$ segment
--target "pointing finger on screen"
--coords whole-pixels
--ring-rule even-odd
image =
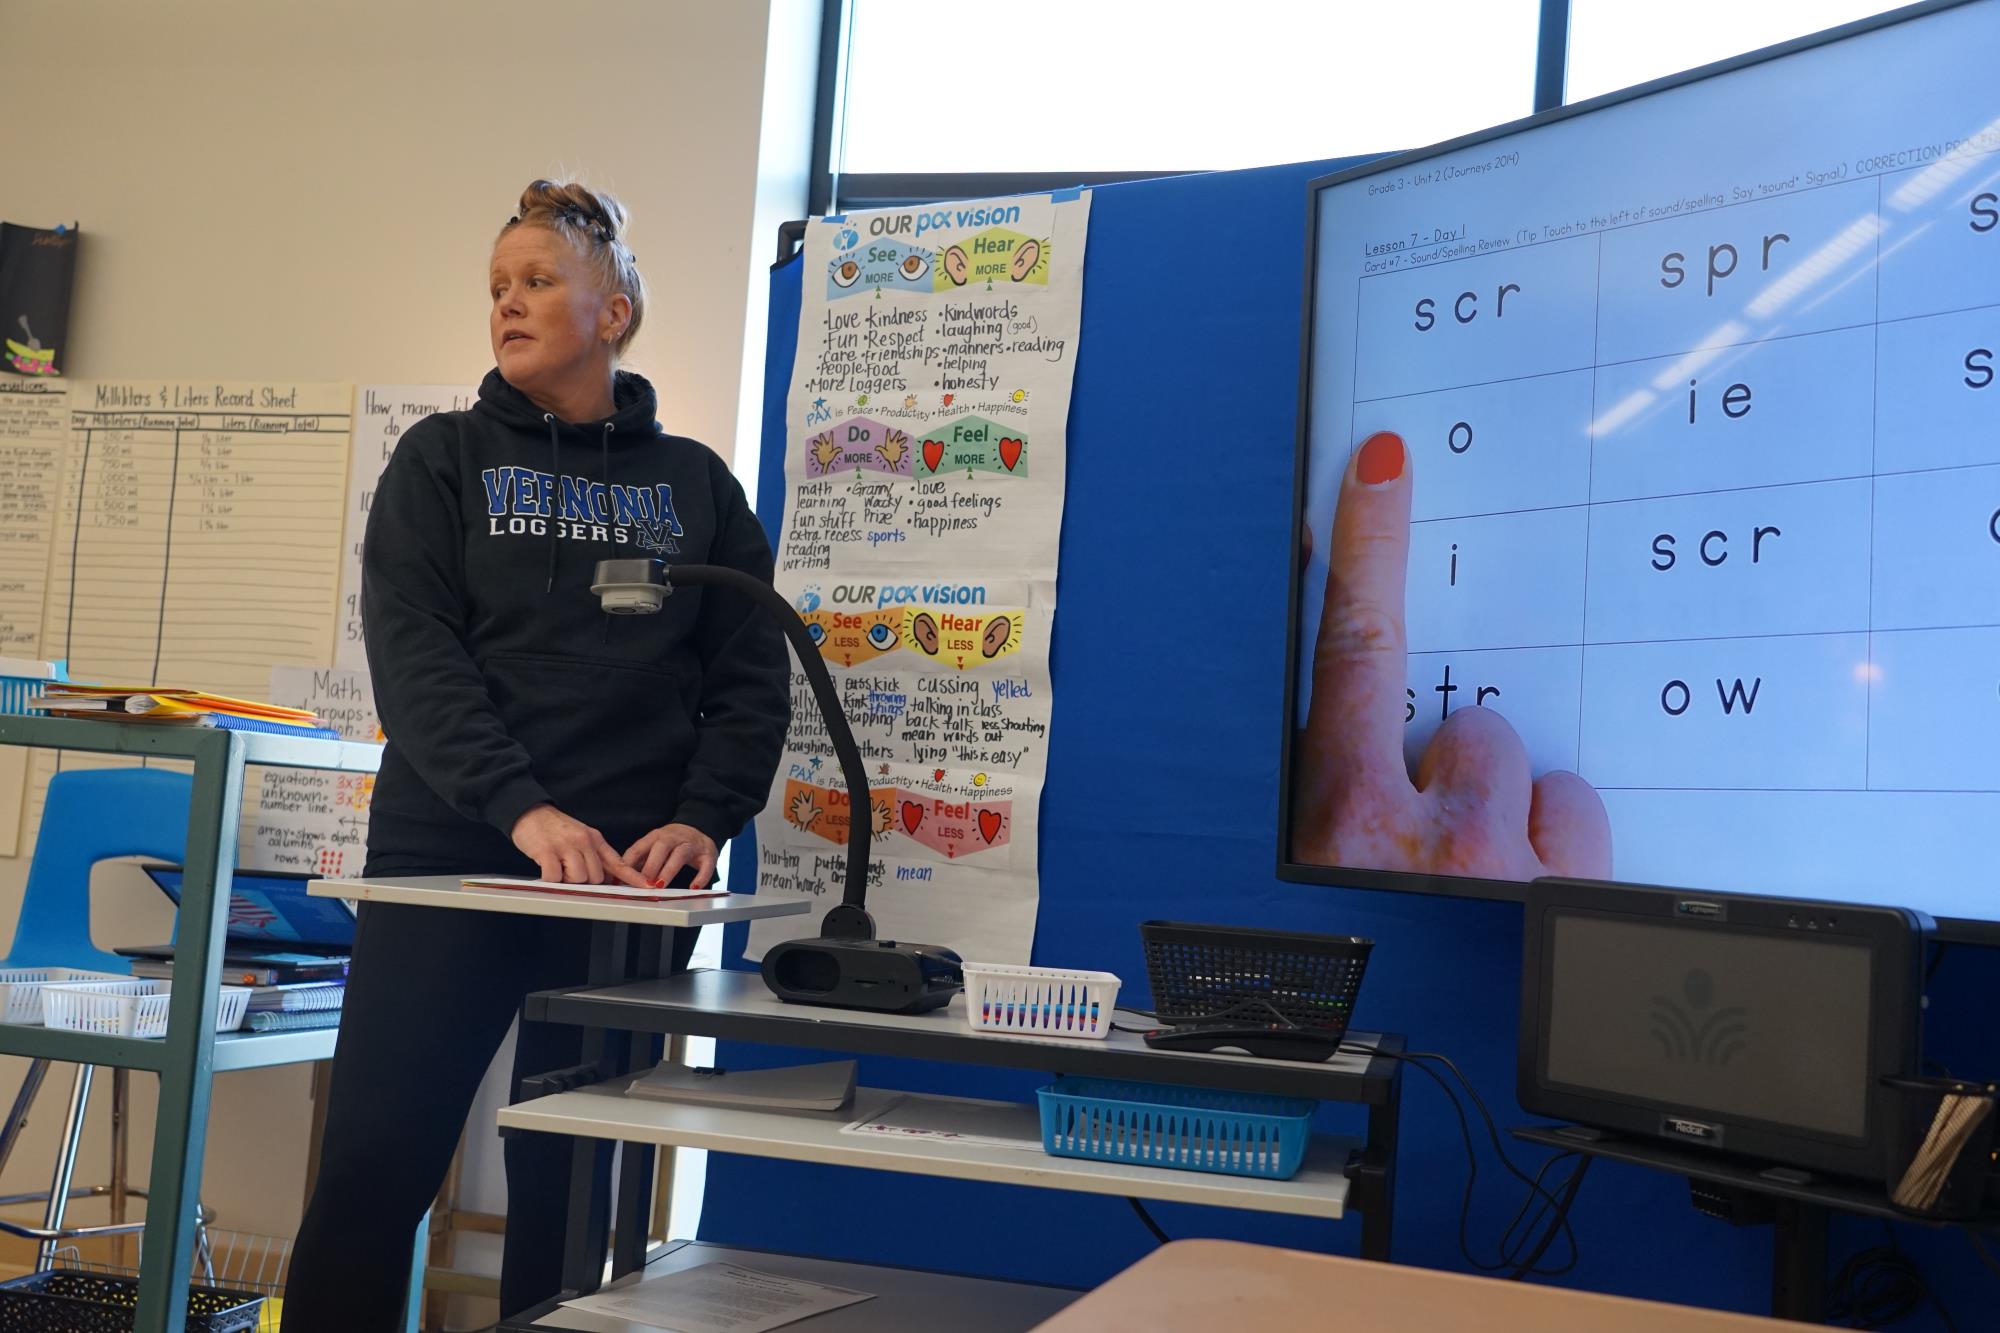
[[[1347,782],[1410,789],[1403,754],[1406,674],[1405,590],[1409,548],[1412,481],[1408,451],[1399,436],[1385,432],[1370,437],[1351,457],[1342,479],[1328,550],[1329,566],[1314,662],[1305,743],[1311,767]]]
[[[1578,774],[1566,771],[1551,771],[1535,781],[1528,827],[1530,843],[1549,874],[1581,878],[1605,879],[1612,875],[1612,840],[1608,815],[1599,793]]]

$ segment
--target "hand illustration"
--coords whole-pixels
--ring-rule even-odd
[[[1399,436],[1385,433],[1370,437],[1347,463],[1336,505],[1322,620],[1312,669],[1311,696],[1294,789],[1293,856],[1298,862],[1525,882],[1545,874],[1603,878],[1611,875],[1611,830],[1596,790],[1575,773],[1554,771],[1531,781],[1528,753],[1511,725],[1490,706],[1459,707],[1435,732],[1412,781],[1403,756],[1406,674],[1406,587],[1413,480],[1408,452]]]
[[[882,443],[878,444],[876,451],[891,471],[897,469],[902,459],[909,452],[909,436],[901,430],[891,429],[886,435]]]
[[[822,814],[811,792],[801,791],[792,800],[786,810],[786,817],[801,830],[809,830]]]
[[[886,799],[878,798],[871,801],[871,829],[873,834],[879,837],[889,832],[893,824],[893,813],[890,802]]]
[[[810,452],[822,472],[828,472],[841,455],[841,450],[834,440],[831,434],[823,433],[813,438]]]

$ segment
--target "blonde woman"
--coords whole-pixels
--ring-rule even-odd
[[[506,873],[574,883],[711,881],[718,848],[764,804],[788,722],[788,665],[780,632],[743,600],[719,591],[681,590],[651,617],[608,617],[588,587],[598,559],[639,556],[731,566],[770,580],[768,540],[725,463],[700,443],[661,432],[652,386],[617,364],[645,314],[645,293],[618,201],[579,185],[535,181],[497,236],[489,263],[490,337],[495,363],[472,410],[426,417],[401,439],[374,496],[363,551],[363,616],[375,696],[388,742],[371,809],[367,875]],[[480,1080],[526,993],[586,979],[588,923],[369,903],[361,914],[333,1075],[318,1182],[296,1245],[285,1308],[286,1333],[366,1333],[398,1327],[415,1227],[439,1189]],[[558,1292],[571,1146],[564,1139],[526,1134],[505,1143],[509,1206],[500,1305],[508,1317]],[[578,1030],[523,1023],[515,1076],[577,1063]],[[678,932],[673,965],[685,967],[693,932]]]

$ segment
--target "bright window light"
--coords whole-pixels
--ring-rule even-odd
[[[853,0],[840,169],[846,173],[1034,172],[1228,169],[1417,147],[1527,115],[1532,109],[1539,5],[1533,0],[1433,0],[1409,6],[1302,0],[1012,0],[1003,6],[950,0]]]
[[[1565,101],[1576,102],[1857,20],[1899,6],[1874,0],[1675,0],[1671,3],[1636,3],[1632,0],[1572,0]]]

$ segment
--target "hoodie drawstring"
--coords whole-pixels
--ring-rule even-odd
[[[542,418],[549,428],[550,444],[550,474],[556,486],[561,487],[559,423],[552,413],[545,412]],[[612,497],[609,443],[616,424],[606,420],[601,435],[601,459],[603,479],[607,495],[607,505],[615,511],[615,501]],[[549,524],[548,560],[545,594],[552,593],[557,564],[558,542],[555,523]],[[605,634],[608,639],[610,617],[606,617]]]
[[[607,496],[607,505],[611,512],[611,517],[615,520],[616,500],[612,485],[609,445],[610,437],[615,428],[614,423],[607,420],[604,425],[601,438],[602,474]],[[603,617],[601,642],[608,643],[611,623],[616,617],[608,614]]]
[[[551,456],[550,476],[560,478],[559,455],[559,428],[553,413],[544,412],[543,419],[549,429]],[[548,530],[548,562],[545,595],[552,593],[557,561],[558,542],[555,532],[555,526],[550,524]]]

